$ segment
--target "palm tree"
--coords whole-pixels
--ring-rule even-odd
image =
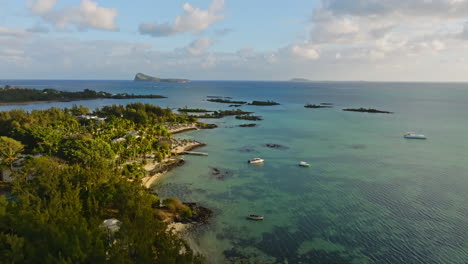
[[[11,169],[13,164],[15,160],[17,155],[24,149],[24,145],[20,142],[8,137],[1,136],[0,139],[0,162],[4,165],[10,166]]]

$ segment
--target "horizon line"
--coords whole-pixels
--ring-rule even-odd
[[[309,79],[302,81],[294,81],[293,79],[298,79],[300,78],[292,78],[292,79],[286,80],[245,80],[213,79],[206,79],[208,80],[198,79],[194,80],[188,79],[190,83],[191,82],[219,82],[223,81],[228,82],[286,82],[303,83],[338,82],[352,82],[375,83],[468,83],[468,80],[464,81],[432,81],[410,80],[315,80]],[[50,79],[46,78],[42,79],[25,79],[7,78],[9,79],[0,78],[0,82],[9,81],[125,81],[134,82],[134,80],[128,79]]]

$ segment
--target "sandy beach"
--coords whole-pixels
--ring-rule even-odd
[[[173,134],[176,134],[181,133],[187,131],[196,130],[200,129],[197,127],[197,123],[191,123],[187,124],[170,124],[165,127]]]
[[[181,140],[171,139],[171,149],[172,157],[167,158],[160,162],[152,161],[148,161],[144,168],[149,175],[141,179],[142,183],[146,188],[150,188],[162,175],[171,169],[175,167],[179,166],[183,164],[183,158],[176,157],[186,151],[189,151],[199,147],[205,146],[205,144],[194,140]],[[193,124],[172,125],[168,128],[171,133],[183,133],[181,132],[197,129],[196,123],[191,123]]]

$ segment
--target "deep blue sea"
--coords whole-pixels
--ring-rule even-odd
[[[280,106],[241,106],[242,110],[251,111],[265,119],[252,128],[242,128],[237,125],[250,122],[237,120],[232,117],[206,121],[220,125],[218,129],[194,131],[175,136],[181,138],[192,138],[208,144],[199,151],[210,153],[208,157],[186,156],[187,164],[170,172],[159,180],[154,189],[163,197],[177,196],[186,201],[194,201],[214,210],[214,215],[209,224],[196,228],[187,237],[192,247],[206,255],[210,263],[229,263],[244,259],[259,263],[468,263],[468,83],[404,83],[326,82],[297,83],[289,82],[199,81],[182,84],[158,83],[137,83],[130,81],[38,81],[2,80],[0,85],[7,84],[38,89],[49,88],[70,91],[90,89],[115,93],[154,94],[165,95],[167,99],[100,100],[9,106],[0,106],[0,111],[18,108],[29,110],[82,104],[92,109],[110,104],[124,104],[138,101],[176,109],[180,107],[203,108],[214,110],[229,109],[228,105],[205,101],[208,96],[224,96],[239,100],[273,100],[279,102]],[[357,107],[374,108],[395,112],[393,114],[376,114],[345,112],[340,109]],[[402,135],[409,130],[427,135],[428,140],[405,140]],[[335,107],[328,109],[307,109],[302,106],[307,103],[332,103]],[[249,213],[263,214],[266,220],[259,222],[249,221],[244,218]],[[265,158],[265,164],[258,166],[250,165],[245,161],[255,157]],[[312,165],[308,168],[297,167],[298,161],[306,161]],[[282,148],[267,148],[264,144],[281,144]],[[212,175],[213,168],[218,169],[222,175]]]

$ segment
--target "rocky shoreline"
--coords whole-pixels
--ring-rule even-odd
[[[190,151],[206,145],[204,143],[193,140],[179,140],[171,139],[171,151],[172,157],[165,159],[160,162],[153,162],[146,165],[145,168],[148,176],[141,179],[142,185],[149,189],[156,183],[158,179],[166,173],[175,168],[185,164],[185,160],[181,157],[178,156],[186,151]],[[190,230],[198,225],[206,224],[213,213],[212,210],[192,202],[185,202],[184,205],[188,206],[193,213],[192,217],[181,217],[177,215],[171,217],[167,217],[165,221],[168,223],[168,231],[176,234],[182,237],[186,236]],[[177,133],[181,133],[187,131],[196,130],[200,129],[198,123],[191,123],[193,124],[175,125],[169,125],[167,128],[172,134]],[[206,128],[213,128],[211,125]]]

